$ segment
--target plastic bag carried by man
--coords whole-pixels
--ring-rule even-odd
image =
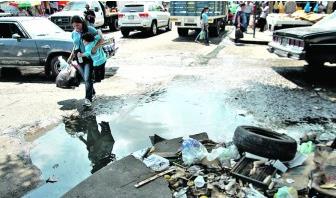
[[[76,63],[68,64],[61,56],[58,58],[60,62],[60,67],[61,71],[59,73],[56,78],[56,87],[69,89],[68,88],[78,87],[80,83],[80,79],[78,73],[77,75]]]

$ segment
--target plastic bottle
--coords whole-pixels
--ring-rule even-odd
[[[82,56],[79,56],[80,53],[77,54],[78,60],[79,63],[83,63],[83,59]]]

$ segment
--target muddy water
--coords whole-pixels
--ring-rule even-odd
[[[89,176],[97,163],[92,153],[112,152],[119,159],[137,150],[151,145],[148,136],[156,134],[166,138],[171,138],[189,135],[194,133],[207,132],[212,139],[220,141],[230,140],[236,127],[243,124],[253,124],[253,117],[238,109],[233,109],[224,101],[225,91],[216,89],[210,91],[205,84],[201,81],[179,79],[158,91],[141,97],[138,101],[133,104],[129,104],[119,112],[104,115],[90,116],[79,121],[64,122],[34,142],[34,147],[31,151],[32,162],[42,170],[42,176],[45,181],[50,177],[58,181],[54,183],[47,183],[27,194],[26,197],[59,197],[80,182]],[[102,141],[100,137],[92,138],[92,136],[99,136],[103,130],[99,124],[103,121],[107,121],[109,124],[113,141]],[[95,144],[98,145],[104,144],[104,148],[99,148],[92,152]],[[98,169],[111,160],[107,160],[103,163],[95,168]],[[96,142],[89,145],[89,136]]]

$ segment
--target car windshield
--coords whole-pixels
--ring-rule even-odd
[[[69,2],[63,9],[65,11],[85,11],[85,7],[87,3],[86,2],[82,2],[74,1],[73,2]]]
[[[64,30],[63,30],[59,27],[47,19],[41,18],[37,18],[39,19],[34,18],[33,20],[26,20],[21,22],[21,23],[24,28],[28,33],[30,35],[33,37],[44,36],[53,34],[64,33]]]
[[[312,26],[315,27],[329,29],[335,29],[336,27],[336,10],[335,12],[331,14],[315,24]]]
[[[126,6],[122,8],[122,12],[144,12],[144,5],[124,5]]]

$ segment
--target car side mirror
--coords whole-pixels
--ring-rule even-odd
[[[97,8],[96,6],[94,9],[95,12],[98,12],[99,10],[98,6]]]
[[[19,42],[21,40],[21,36],[18,34],[16,33],[12,35],[13,40],[14,39],[17,39]]]

